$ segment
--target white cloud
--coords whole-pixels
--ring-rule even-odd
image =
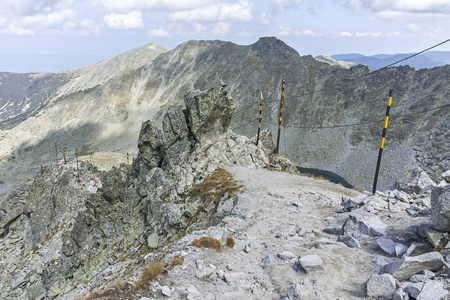
[[[213,29],[212,32],[217,35],[225,35],[229,33],[230,29],[230,24],[226,22],[220,22],[216,24]]]
[[[0,34],[13,35],[32,35],[35,33],[31,30],[19,27],[13,24],[10,24],[7,28],[1,29],[0,30]]]
[[[211,5],[195,9],[174,12],[170,14],[170,19],[174,21],[190,21],[188,22],[198,21],[249,21],[253,19],[253,14],[254,4],[246,0],[241,0],[237,3],[222,3],[215,5]]]
[[[313,32],[313,31],[305,29],[306,30],[294,30],[293,34],[299,36],[306,36],[313,37],[322,36],[322,34]]]
[[[197,22],[194,22],[192,25],[194,29],[195,33],[200,34],[206,34],[208,30],[209,29],[205,26]]]
[[[104,16],[104,22],[106,26],[112,29],[118,30],[122,30],[142,28],[143,26],[142,12],[134,11],[127,14],[116,14],[114,13]]]
[[[262,13],[259,18],[259,19],[261,23],[266,25],[271,24],[271,17],[265,13]]]
[[[345,6],[351,8],[355,8],[367,11],[373,14],[373,19],[392,19],[407,15],[415,15],[426,14],[430,15],[437,14],[450,14],[450,1],[446,0],[369,0],[339,0],[340,3]]]
[[[382,32],[356,32],[355,36],[358,37],[380,37],[382,36]]]
[[[156,29],[152,29],[148,31],[148,35],[154,37],[166,37],[170,36],[170,34],[169,32],[165,30],[160,27],[161,28]]]
[[[278,28],[277,35],[284,36],[292,36],[290,35],[299,36],[304,36],[313,37],[322,36],[322,34],[314,32],[310,30],[306,29],[302,30],[292,29],[288,27],[282,26],[281,26]]]
[[[105,9],[115,12],[145,11],[150,10],[177,11],[190,10],[203,7],[209,5],[220,2],[217,0],[153,0],[101,0],[101,3]]]
[[[351,37],[354,35],[352,33],[348,32],[341,32],[340,31],[339,36],[346,37]]]
[[[415,31],[419,29],[419,27],[415,24],[411,23],[407,25],[407,29],[411,31]]]
[[[98,34],[100,32],[101,28],[101,26],[99,25],[94,21],[90,19],[84,19],[79,22],[81,33],[84,35]]]
[[[69,18],[75,14],[71,9],[67,9],[60,11],[52,12],[48,14],[44,14],[42,13],[24,17],[18,22],[27,27],[33,26],[44,28],[48,27],[52,27],[63,24]]]
[[[290,9],[295,7],[301,3],[303,1],[301,0],[272,0],[273,3],[277,9],[282,10]]]

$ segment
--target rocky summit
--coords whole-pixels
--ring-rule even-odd
[[[89,161],[61,160],[41,167],[38,174],[12,193],[0,205],[0,299],[284,299],[450,299],[450,238],[448,234],[449,181],[447,171],[442,176],[442,180],[438,185],[420,168],[412,169],[396,181],[392,189],[371,194],[337,185],[322,179],[299,174],[294,164],[282,155],[271,153],[275,147],[271,131],[263,130],[256,146],[256,139],[236,134],[232,131],[233,99],[222,84],[203,91],[192,91],[184,95],[181,104],[168,106],[157,125],[153,120],[144,121],[139,133],[137,158],[105,172]]]

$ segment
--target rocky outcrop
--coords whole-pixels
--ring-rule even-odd
[[[443,187],[438,187],[434,188],[431,194],[431,210],[432,212],[431,217],[433,224],[438,230],[446,232],[450,232],[450,185]]]
[[[191,93],[185,109],[181,107],[170,107],[163,118],[163,131],[159,130],[151,120],[143,124],[139,138],[139,155],[132,165],[123,165],[108,172],[101,172],[95,167],[88,168],[87,162],[81,163],[81,171],[76,173],[76,162],[72,160],[66,164],[62,162],[43,167],[36,177],[21,191],[0,204],[0,265],[3,273],[0,282],[3,299],[37,299],[63,297],[78,285],[102,278],[118,262],[124,261],[131,256],[146,257],[154,249],[164,247],[175,236],[193,228],[202,228],[210,225],[214,214],[218,213],[219,202],[210,204],[203,195],[190,195],[190,189],[223,166],[230,165],[240,165],[256,168],[268,167],[274,164],[266,148],[256,148],[255,141],[228,131],[232,101],[227,98],[225,89],[219,86],[206,92]],[[266,131],[260,136],[264,144],[273,146],[272,135]],[[232,195],[226,189],[218,197],[224,204]],[[232,213],[232,210],[220,209],[221,219]],[[195,131],[192,126],[193,117],[189,118],[190,112],[196,112]],[[204,103],[208,98],[207,109],[198,110]]]

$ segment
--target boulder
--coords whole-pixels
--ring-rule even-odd
[[[431,210],[432,212],[431,217],[433,224],[437,230],[442,231],[450,231],[450,186],[448,185],[444,187],[436,187],[432,190],[431,197]]]
[[[360,208],[360,209],[353,210],[349,216],[349,220],[345,223],[344,230],[345,234],[358,238],[361,234],[365,234],[371,236],[384,236],[386,232],[386,224],[383,223],[379,217],[375,215]]]
[[[448,295],[449,293],[443,286],[442,282],[434,281],[430,281],[426,282],[421,291],[416,298],[416,300],[428,300],[441,299]]]
[[[411,276],[421,272],[424,270],[436,271],[441,269],[444,265],[444,260],[442,256],[439,252],[430,252],[421,255],[412,257],[404,256],[399,260],[395,262],[388,264],[381,268],[379,274],[391,274],[392,276],[400,281],[408,280]]]
[[[397,181],[395,185],[398,190],[403,191],[409,194],[419,194],[423,192],[429,191],[436,185],[432,179],[428,175],[424,170],[419,167],[417,167],[405,173],[403,177],[400,181]]]
[[[316,254],[311,254],[313,255],[309,255],[301,256],[299,259],[299,263],[302,269],[307,273],[309,273],[318,270],[322,270],[323,268],[323,262],[320,256]]]
[[[330,233],[328,234],[342,235],[344,232],[343,228],[346,223],[349,219],[349,217],[344,217],[346,218],[337,219],[333,220],[328,226],[323,229],[323,232]]]
[[[384,274],[380,275],[372,275],[361,287],[363,292],[366,297],[380,298],[384,297],[385,298],[391,299],[393,295],[396,291],[396,283],[394,278],[389,274]]]

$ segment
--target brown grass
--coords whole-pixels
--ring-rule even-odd
[[[157,278],[156,277],[164,272],[164,267],[161,262],[156,261],[152,261],[149,265],[145,267],[143,273],[139,279],[135,284],[135,290],[139,290],[141,288],[150,281],[151,281]]]
[[[123,290],[127,287],[128,283],[119,281],[121,282],[116,282],[111,284],[104,289],[100,291],[96,291],[91,293],[86,297],[85,297],[80,300],[91,300],[109,296],[112,296],[117,293],[117,291]]]
[[[225,245],[230,248],[233,248],[235,244],[235,242],[233,238],[231,237],[227,237],[226,243]]]
[[[175,266],[182,265],[184,261],[184,257],[182,257],[178,255],[176,256],[172,259],[172,260],[170,264],[167,268],[167,270],[172,270]]]
[[[203,198],[209,202],[215,201],[218,205],[218,203],[223,196],[228,192],[228,196],[231,198],[237,195],[238,191],[245,186],[239,185],[237,181],[233,179],[232,175],[229,172],[222,168],[219,169],[203,180],[203,182],[199,183],[192,187],[190,193],[192,197],[199,197]]]
[[[217,250],[217,251],[221,250],[222,246],[220,242],[220,241],[211,237],[203,237],[199,239],[195,239],[192,243],[192,245],[197,247],[200,248],[212,248]]]

